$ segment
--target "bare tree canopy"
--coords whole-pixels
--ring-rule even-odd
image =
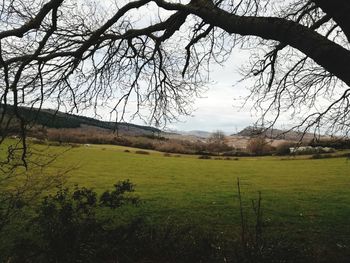
[[[243,72],[245,78],[251,78],[256,82],[250,89],[257,108],[263,110],[262,119],[269,111],[274,114],[270,124],[274,123],[284,111],[301,118],[300,128],[319,128],[326,127],[332,132],[349,132],[350,61],[350,2],[346,0],[299,0],[281,1],[259,0],[215,0],[170,1],[158,0],[118,1],[56,0],[7,0],[0,3],[0,100],[2,112],[1,125],[5,125],[6,105],[13,105],[15,114],[24,131],[27,123],[18,110],[18,106],[31,106],[40,108],[43,102],[49,102],[58,107],[73,109],[96,106],[114,98],[116,102],[114,110],[119,113],[119,119],[124,117],[125,105],[133,101],[137,115],[144,106],[151,110],[148,119],[157,124],[176,118],[177,114],[186,114],[194,97],[201,93],[201,89],[208,79],[208,68],[211,63],[223,63],[230,55],[233,47],[250,48],[252,52],[249,66]]]
[[[213,132],[209,138],[208,137],[208,142],[211,143],[219,143],[217,144],[225,143],[226,136],[225,135],[223,131],[218,130],[214,132]]]

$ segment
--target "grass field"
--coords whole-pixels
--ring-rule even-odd
[[[150,222],[169,221],[174,220],[197,225],[204,229],[228,235],[239,227],[239,210],[236,181],[240,178],[246,216],[251,218],[251,199],[257,198],[258,190],[262,193],[263,216],[266,235],[285,236],[293,240],[305,242],[315,242],[320,245],[333,246],[350,249],[350,162],[343,158],[322,159],[318,160],[300,159],[282,160],[278,157],[241,158],[237,160],[199,160],[196,156],[164,157],[162,153],[149,151],[149,155],[136,154],[135,149],[116,146],[92,145],[73,148],[60,157],[54,165],[54,169],[76,167],[68,174],[68,183],[91,187],[100,192],[109,188],[119,180],[129,179],[136,184],[136,193],[144,202],[138,210]],[[54,147],[57,152],[64,147]],[[124,152],[127,148],[131,152]]]

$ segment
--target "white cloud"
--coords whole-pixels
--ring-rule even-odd
[[[251,105],[247,105],[243,108],[241,108],[243,100],[238,98],[246,97],[249,93],[248,90],[245,86],[248,82],[238,83],[238,82],[242,77],[238,72],[238,67],[248,60],[249,52],[235,49],[230,58],[222,66],[216,65],[212,66],[210,74],[212,84],[210,84],[207,92],[203,94],[203,98],[196,99],[194,105],[195,110],[191,116],[187,116],[180,118],[181,122],[174,123],[169,127],[180,130],[202,130],[211,131],[219,129],[229,133],[232,133],[254,123],[257,118],[251,113],[250,109]]]

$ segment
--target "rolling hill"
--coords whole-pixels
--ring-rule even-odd
[[[105,129],[110,130],[115,130],[122,134],[135,135],[154,135],[159,134],[163,131],[154,127],[138,125],[124,122],[119,122],[103,121],[88,117],[71,114],[53,110],[49,109],[41,109],[40,111],[36,108],[21,107],[19,110],[21,116],[29,123],[30,123],[47,128],[76,128],[93,127]],[[5,116],[8,118],[13,118],[12,127],[16,126],[16,119],[14,116],[14,110],[12,106],[7,106]],[[0,108],[0,114],[5,109]]]
[[[254,127],[252,126],[248,126],[236,134],[232,135],[233,136],[237,136],[235,135],[247,137],[263,136],[269,139],[277,140],[298,141],[302,139],[303,140],[309,141],[316,137],[320,136],[319,135],[311,133],[305,133],[298,131],[288,131],[284,130],[267,128],[268,129]]]

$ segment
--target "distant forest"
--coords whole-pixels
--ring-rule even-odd
[[[82,125],[86,125],[98,127],[106,129],[116,130],[120,127],[124,127],[141,129],[149,132],[156,133],[160,133],[161,130],[153,127],[147,126],[137,125],[129,123],[121,122],[117,123],[115,122],[101,121],[93,118],[71,114],[61,112],[47,109],[42,109],[40,110],[36,108],[20,107],[19,110],[19,114],[29,123],[40,125],[44,126],[48,128],[78,128]],[[15,118],[14,110],[13,106],[6,105],[6,114],[7,118]],[[4,112],[4,108],[0,108],[0,112]]]

